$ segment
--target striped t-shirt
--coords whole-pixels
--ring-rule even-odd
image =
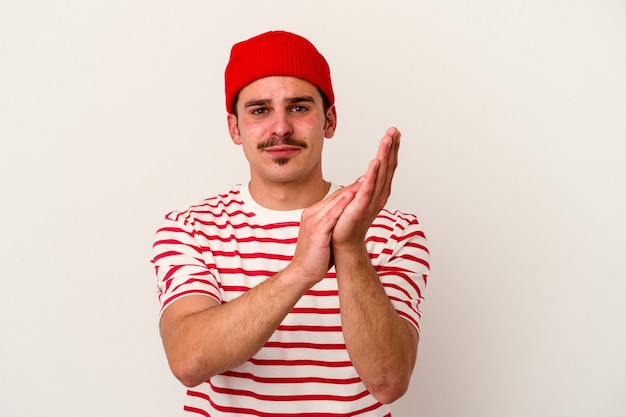
[[[365,388],[349,359],[341,328],[338,293],[335,270],[331,268],[325,277],[302,297],[261,350],[243,364],[188,390],[184,407],[185,415],[266,417],[273,416],[301,416],[318,417],[361,416],[382,417],[391,415],[389,407],[378,402]],[[181,297],[200,294],[211,297],[222,303],[227,303],[285,268],[294,255],[302,210],[274,211],[259,206],[250,195],[247,186],[237,185],[228,192],[205,200],[184,210],[168,213],[156,234],[153,262],[157,273],[157,291],[162,311]],[[366,237],[366,247],[390,301],[400,316],[412,323],[419,330],[420,306],[429,268],[429,255],[424,234],[415,215],[383,209],[374,221]]]

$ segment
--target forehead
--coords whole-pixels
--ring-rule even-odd
[[[268,100],[272,102],[281,102],[295,97],[308,96],[312,97],[317,102],[321,104],[322,100],[321,94],[316,86],[309,82],[295,77],[283,76],[272,76],[256,80],[244,87],[239,93],[239,103],[251,100]]]

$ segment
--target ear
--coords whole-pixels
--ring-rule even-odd
[[[325,134],[325,138],[329,139],[333,137],[334,135],[337,124],[337,118],[336,109],[333,104],[326,113]]]
[[[240,132],[239,132],[237,115],[232,114],[228,114],[227,119],[228,129],[232,140],[234,144],[239,145],[241,145]]]

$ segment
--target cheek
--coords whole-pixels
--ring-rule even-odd
[[[295,137],[308,141],[313,140],[318,136],[323,135],[324,129],[323,122],[315,118],[302,118],[293,123],[292,124],[292,131]]]
[[[246,138],[257,139],[262,138],[266,136],[267,130],[263,123],[253,122],[243,122],[240,126],[240,132],[242,137]]]

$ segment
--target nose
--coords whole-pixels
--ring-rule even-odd
[[[287,111],[283,110],[276,110],[274,113],[272,130],[273,128],[273,134],[277,137],[285,137],[290,136],[293,132],[293,127],[292,122]]]

